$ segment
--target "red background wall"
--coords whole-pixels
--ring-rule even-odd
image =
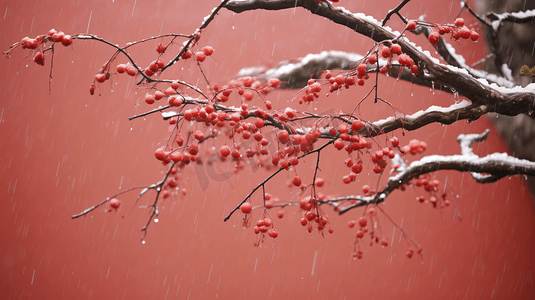
[[[455,220],[453,208],[433,209],[414,200],[419,191],[395,192],[382,208],[424,247],[425,256],[407,259],[397,231],[392,239],[393,226],[382,218],[383,234],[394,243],[391,248],[367,247],[363,260],[354,261],[351,256],[355,231],[347,228],[347,221],[360,217],[362,209],[339,217],[329,208],[325,208],[336,233],[332,235],[307,234],[298,223],[301,215],[296,209],[285,209],[285,217],[275,223],[280,234],[275,242],[268,238],[261,249],[252,246],[255,236],[251,230],[243,231],[237,217],[224,224],[221,219],[268,173],[249,169],[225,182],[209,181],[209,189],[202,192],[194,172],[189,173],[188,194],[163,201],[158,224],[152,223],[144,246],[140,241],[140,230],[148,218],[148,211],[136,209],[130,214],[136,194],[125,197],[118,213],[97,212],[73,221],[70,216],[122,189],[157,182],[163,170],[151,154],[165,138],[167,125],[157,115],[130,122],[125,118],[148,109],[140,96],[146,93],[126,77],[113,77],[99,88],[100,96],[89,97],[88,88],[99,68],[114,51],[96,42],[75,41],[70,48],[57,48],[49,86],[50,59],[44,68],[34,64],[26,51],[16,50],[10,59],[0,59],[0,111],[0,299],[166,299],[170,298],[347,299],[362,297],[373,299],[433,298],[438,299],[531,299],[535,296],[534,213],[532,198],[522,177],[514,177],[489,185],[479,185],[467,174],[440,172],[438,176],[454,194],[463,221]],[[5,49],[26,35],[32,37],[54,28],[73,34],[89,32],[120,44],[163,33],[191,33],[219,1],[136,1],[121,3],[110,1],[3,1],[0,5],[0,49]],[[365,53],[372,43],[331,22],[300,9],[279,12],[254,11],[238,15],[223,10],[202,36],[201,46],[212,45],[217,53],[203,64],[212,81],[222,84],[241,68],[261,64],[276,65],[279,61],[331,49]],[[417,132],[397,133],[403,144],[414,138],[427,141],[429,154],[459,154],[456,136],[461,133],[479,133],[492,125],[484,118],[470,124],[462,121],[452,126],[431,125]],[[381,95],[407,114],[434,104],[445,106],[453,104],[453,95],[405,84],[386,77],[380,79]],[[321,172],[327,183],[324,192],[339,195],[358,193],[362,184],[377,182],[377,176],[360,175],[357,183],[345,187],[340,180],[346,170],[333,151],[322,154]],[[412,1],[403,11],[410,19],[426,13],[428,21],[451,22],[460,10],[457,1]],[[350,110],[372,85],[333,95],[315,105],[320,112],[332,109]],[[363,12],[381,19],[397,1],[342,1],[342,5],[355,12]],[[470,64],[484,56],[484,43],[459,42],[458,47]],[[185,78],[197,84],[198,72],[192,62],[181,62],[167,77]],[[494,131],[486,142],[474,146],[479,154],[507,151]],[[385,105],[364,104],[361,111],[370,121],[392,114]],[[266,188],[286,201],[294,196],[285,187],[286,175],[280,175]],[[131,52],[144,66],[156,57],[154,42]],[[275,107],[285,107],[293,91],[275,93],[270,97]],[[300,164],[298,172],[305,181],[309,180],[315,157]],[[412,40],[425,43],[422,37],[408,36]],[[395,19],[389,25],[402,26]]]

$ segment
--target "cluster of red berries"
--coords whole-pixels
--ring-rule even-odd
[[[365,138],[357,133],[360,129],[364,128],[364,124],[358,119],[351,123],[351,133],[354,135],[350,135],[349,129],[346,123],[343,123],[338,126],[338,131],[333,128],[329,130],[330,135],[334,137],[337,133],[340,133],[339,138],[335,140],[333,144],[336,149],[339,150],[345,149],[350,155],[353,151],[359,153],[355,162],[351,156],[344,160],[344,164],[351,169],[350,173],[342,178],[343,182],[347,184],[355,181],[357,175],[362,172],[363,168],[360,156],[363,152],[367,152],[372,149],[372,144]],[[383,172],[387,164],[388,159],[391,159],[395,157],[395,152],[390,147],[384,147],[372,153],[371,160],[375,165],[373,169],[374,173],[379,173]],[[398,148],[399,144],[399,140],[393,136],[390,140],[393,148]]]
[[[318,99],[320,95],[319,94],[321,91],[321,84],[315,80],[313,79],[309,79],[307,83],[307,87],[303,90],[305,91],[303,96],[298,100],[299,104],[308,103],[310,103],[316,99]],[[333,75],[330,72],[325,75],[330,74],[330,78]]]
[[[424,152],[426,150],[427,146],[426,142],[414,139],[409,142],[409,144],[402,147],[401,146],[401,151],[404,153],[409,153],[413,155],[420,154]]]
[[[196,61],[201,62],[205,61],[205,60],[207,56],[211,56],[214,52],[214,48],[210,46],[206,46],[201,49],[201,51],[194,52],[190,50],[189,49],[182,54],[181,58],[185,60],[194,57]],[[162,50],[160,46],[157,50],[158,52]]]
[[[427,199],[422,195],[417,197],[416,200],[420,202],[420,203],[424,203],[428,200],[428,203],[432,204],[435,209],[439,203],[441,207],[450,206],[450,202],[447,198],[447,195],[444,191],[441,196],[437,198],[436,193],[439,188],[440,182],[431,175],[427,174],[423,174],[417,178],[410,181],[407,185],[412,185],[418,187],[423,187],[425,191],[427,191],[429,195]]]
[[[454,22],[454,26],[448,25],[434,25],[438,31],[434,31],[429,35],[428,39],[431,44],[436,44],[439,40],[441,35],[444,35],[450,33],[453,40],[466,39],[471,39],[472,41],[476,41],[479,39],[479,35],[476,31],[472,30],[465,26],[465,22],[463,18],[457,18]],[[416,27],[416,21],[410,21],[407,25],[407,29],[412,30]]]
[[[258,235],[262,232],[262,240],[265,233],[267,233],[272,238],[278,238],[278,233],[274,226],[272,218],[261,216],[261,218],[256,222],[256,226],[253,228],[253,232]],[[249,222],[253,207],[250,202],[244,202],[240,207],[241,212],[245,214],[244,221],[244,226],[249,226]],[[257,238],[256,243],[255,241],[255,246],[259,246],[261,242],[261,238]],[[278,218],[282,218],[284,214],[282,210],[278,214]],[[271,199],[270,195],[266,194],[267,198]],[[269,206],[271,207],[271,203]]]
[[[317,199],[313,197],[309,196],[305,197],[301,199],[299,205],[303,212],[303,216],[300,221],[300,224],[307,227],[307,232],[311,233],[313,230],[313,223],[317,224],[317,230],[322,233],[327,226],[329,222],[327,216],[323,213],[318,204],[316,200],[325,200],[326,196],[318,192]],[[332,234],[334,231],[331,225],[330,227],[329,225],[328,232]],[[316,186],[321,186],[323,185],[323,181],[318,185],[318,181],[316,181]]]
[[[162,92],[161,90],[157,90],[153,93],[155,94],[147,93],[146,94],[144,98],[144,99],[147,104],[152,104],[156,101],[160,100],[167,96],[168,99],[168,104],[172,106],[178,106],[182,105],[183,101],[182,97],[177,96],[177,90],[179,86],[178,82],[174,81],[173,81],[170,86]]]
[[[261,93],[265,95],[269,94],[272,90],[280,85],[280,80],[276,78],[272,78],[268,80],[266,85],[264,85],[258,80],[254,77],[250,76],[244,76],[232,80],[226,85],[220,88],[215,84],[213,88],[216,93],[217,100],[223,102],[227,102],[233,90],[236,90],[241,98],[244,100],[250,101],[253,100],[255,93]],[[269,110],[273,108],[270,101],[265,101],[266,108]]]
[[[278,234],[275,228],[269,228],[273,226],[273,221],[269,218],[267,217],[259,219],[256,223],[256,225],[253,229],[253,230],[255,234],[264,233],[268,233],[270,237],[274,238],[278,237]]]
[[[68,35],[61,31],[59,32],[52,28],[46,35],[40,35],[33,39],[28,37],[24,37],[19,43],[23,49],[28,49],[35,50],[41,44],[43,44],[49,41],[56,43],[60,43],[66,47],[72,44],[72,36]],[[44,66],[45,62],[45,57],[43,52],[37,52],[33,59],[35,63],[39,65]]]
[[[354,76],[351,75],[351,72],[344,75],[342,74],[335,76],[329,71],[325,71],[325,79],[328,79],[330,84],[330,88],[329,92],[332,93],[344,87],[347,89],[351,86],[355,85],[357,82]],[[366,64],[362,64],[357,67],[357,70],[362,69],[362,65],[364,68],[364,77],[358,74],[359,78],[358,85],[363,86],[364,84],[364,78],[370,78],[366,74]]]
[[[381,57],[388,59],[388,65],[383,67],[379,72],[385,73],[390,65],[394,55],[398,55],[398,63],[402,66],[406,67],[410,70],[412,74],[418,74],[418,66],[415,64],[413,59],[406,54],[402,52],[402,49],[400,45],[396,43],[392,43],[390,44],[383,44],[380,53]],[[376,60],[375,56],[371,55],[367,60],[372,64],[374,64]],[[373,63],[369,61],[372,59]]]
[[[360,218],[359,220],[352,220],[348,222],[348,228],[354,228],[358,223],[359,227],[356,234],[355,248],[353,253],[353,257],[360,259],[363,257],[363,253],[359,246],[360,242],[363,238],[370,230],[368,227],[368,222],[366,218],[367,215],[372,222],[378,222],[378,220],[374,221],[375,216],[376,217],[377,213],[375,208],[371,206],[366,212],[366,216]],[[376,243],[380,243],[382,247],[387,247],[389,244],[387,240],[383,237],[379,238],[375,236],[373,227],[370,234],[372,241],[372,245],[374,240]]]

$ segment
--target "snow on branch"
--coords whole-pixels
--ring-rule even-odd
[[[315,1],[305,0],[232,0],[224,7],[236,13],[257,9],[278,10],[299,7],[306,9],[313,13],[326,18],[338,24],[352,29],[356,32],[378,42],[398,38],[398,43],[401,47],[403,52],[409,55],[421,69],[418,76],[422,79],[445,85],[462,94],[474,103],[487,105],[491,111],[506,115],[516,115],[522,113],[531,114],[535,107],[535,83],[524,88],[518,87],[511,88],[501,87],[496,84],[489,84],[489,81],[483,78],[476,78],[466,70],[453,66],[449,66],[442,64],[427,51],[424,51],[405,37],[400,37],[400,33],[393,31],[388,27],[382,27],[380,23],[372,17],[359,13],[353,13],[342,7],[336,7],[324,2],[315,3]]]
[[[318,79],[322,71],[336,69],[347,70],[354,69],[365,57],[359,54],[332,50],[330,51],[323,51],[318,54],[309,54],[304,57],[280,62],[278,66],[268,69],[263,66],[244,68],[239,71],[237,76],[255,76],[258,81],[265,82],[271,78],[277,78],[282,81],[281,88],[298,89],[307,85],[307,81],[311,78]],[[431,87],[449,92],[452,90],[438,84],[434,84],[430,81],[416,77],[406,68],[401,68],[402,73],[399,74],[400,68],[394,67],[390,69],[389,76],[414,83],[422,86]],[[368,69],[368,73],[376,72],[377,66],[367,63]],[[388,60],[380,58],[379,61],[379,68],[388,65]],[[391,63],[396,66],[396,60]]]
[[[397,129],[403,129],[411,131],[425,126],[432,123],[451,124],[457,121],[465,119],[472,121],[476,120],[481,116],[489,112],[489,108],[484,105],[471,104],[469,101],[463,101],[448,107],[431,106],[424,111],[417,112],[411,115],[392,117],[374,122],[370,124],[369,128],[363,129],[367,131],[367,133],[363,133],[363,136],[374,136],[393,131]]]
[[[420,160],[412,162],[410,165],[402,164],[398,168],[394,170],[397,174],[389,178],[385,187],[373,196],[362,196],[358,195],[327,199],[323,201],[336,207],[341,205],[342,201],[355,200],[356,202],[348,206],[340,207],[339,212],[342,214],[354,208],[371,204],[376,204],[384,201],[390,193],[413,180],[421,175],[441,170],[456,170],[462,172],[469,172],[478,183],[489,183],[494,182],[504,177],[515,175],[526,175],[535,176],[535,162],[510,156],[506,153],[495,153],[480,157],[473,153],[471,145],[476,142],[482,142],[486,139],[490,131],[488,129],[481,134],[470,134],[466,135],[462,134],[457,139],[461,146],[461,155],[453,155],[449,156],[433,155],[424,157]]]
[[[535,10],[526,10],[528,11],[516,12],[507,12],[499,14],[492,12],[487,13],[487,18],[489,19],[491,27],[497,32],[504,21],[518,23],[526,23],[535,21]]]

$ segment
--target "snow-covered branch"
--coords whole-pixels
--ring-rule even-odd
[[[535,85],[530,85],[525,88],[516,87],[512,88],[501,87],[496,84],[489,84],[488,79],[476,78],[466,70],[453,66],[449,66],[442,64],[428,52],[416,46],[405,37],[400,38],[400,33],[393,31],[388,27],[382,27],[380,23],[372,17],[359,13],[353,13],[342,7],[336,7],[324,2],[317,3],[307,0],[232,0],[227,3],[226,8],[237,13],[256,9],[277,10],[299,7],[306,9],[313,13],[324,17],[338,24],[351,28],[356,32],[378,42],[399,38],[398,42],[403,52],[409,55],[421,69],[418,76],[422,79],[445,85],[464,95],[474,103],[487,105],[490,111],[506,115],[516,115],[522,113],[531,113],[535,108]]]
[[[441,170],[456,170],[462,172],[469,172],[478,183],[489,183],[494,182],[506,176],[519,175],[526,175],[535,176],[535,162],[517,158],[510,156],[506,153],[495,153],[480,157],[473,153],[471,147],[472,143],[485,141],[490,131],[487,129],[483,134],[470,134],[466,135],[462,134],[457,139],[461,146],[461,155],[455,155],[447,156],[435,155],[427,156],[417,161],[412,162],[410,165],[402,164],[395,170],[396,175],[389,177],[387,184],[382,190],[372,196],[362,196],[358,195],[327,199],[323,201],[336,207],[341,205],[344,201],[355,200],[356,202],[348,206],[344,206],[339,209],[340,214],[344,213],[354,208],[371,204],[376,204],[384,201],[390,193],[408,183],[413,179],[417,178],[421,175]]]
[[[332,51],[324,51],[318,54],[309,54],[304,57],[280,62],[278,66],[268,69],[263,66],[244,68],[239,71],[237,76],[254,76],[258,81],[265,82],[271,78],[277,78],[282,81],[281,88],[298,89],[306,86],[307,82],[310,78],[318,78],[322,71],[336,69],[347,70],[354,69],[362,60],[364,56],[356,53],[352,53],[330,50]],[[391,67],[389,76],[414,83],[420,85],[450,92],[451,90],[439,84],[416,77],[407,68]],[[368,62],[368,73],[376,72],[377,64],[371,65]],[[379,69],[387,65],[388,61],[385,59],[379,59]],[[392,64],[396,65],[398,61],[393,61]],[[402,73],[399,74],[400,69]]]

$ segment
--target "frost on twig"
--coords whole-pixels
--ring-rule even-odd
[[[384,201],[389,194],[421,175],[441,170],[456,170],[462,172],[469,172],[478,183],[489,183],[494,182],[506,176],[519,175],[526,175],[535,176],[535,162],[517,158],[510,156],[506,153],[495,153],[480,157],[473,153],[471,146],[473,143],[485,141],[490,131],[488,129],[481,134],[477,134],[459,135],[458,140],[461,146],[461,155],[455,155],[447,156],[435,155],[427,156],[417,161],[412,162],[410,165],[402,164],[395,170],[397,174],[389,178],[385,187],[372,196],[348,196],[337,198],[332,198],[325,201],[334,206],[338,206],[341,201],[352,200],[356,200],[356,202],[348,206],[341,207],[339,210],[340,214],[344,213],[354,208],[371,204],[376,204]]]

